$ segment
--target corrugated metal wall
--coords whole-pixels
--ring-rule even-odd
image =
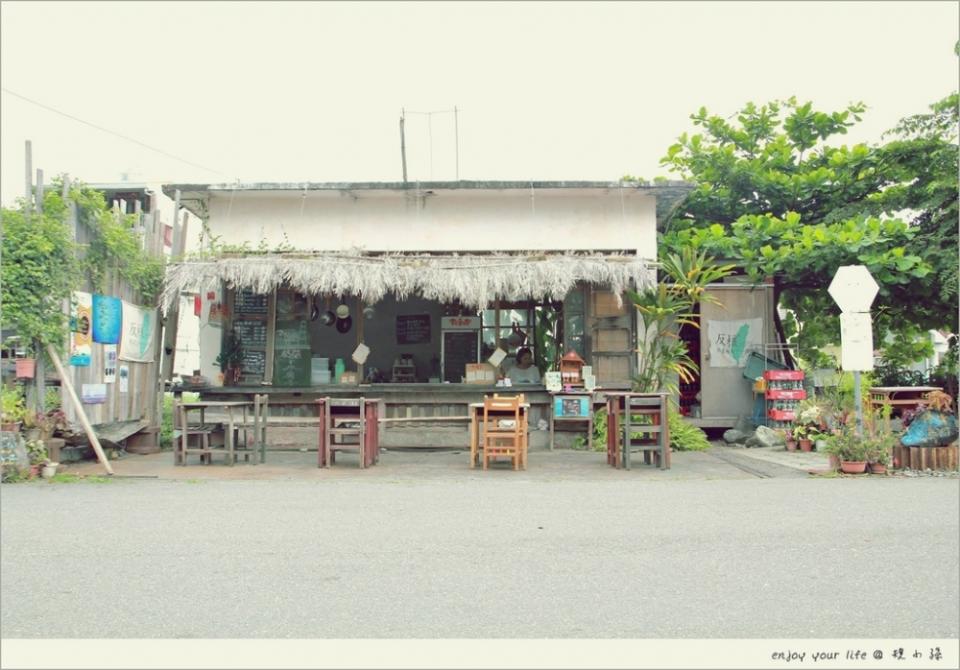
[[[140,295],[115,270],[106,272],[101,286],[94,286],[87,280],[75,290],[116,297],[142,307],[153,307],[155,316],[154,362],[142,363],[118,360],[116,380],[106,386],[107,392],[105,402],[96,404],[84,403],[84,409],[90,422],[97,425],[141,419],[152,425],[157,425],[157,392],[162,339],[158,310],[154,305],[146,304]],[[83,384],[104,383],[105,345],[94,341],[91,345],[91,364],[87,366],[69,366],[69,353],[63,361],[78,396],[82,394]],[[137,211],[143,248],[152,256],[163,255],[163,225],[157,211],[145,213]],[[76,233],[76,240],[83,250],[94,234],[77,219],[75,207],[71,206],[71,217]],[[129,366],[128,391],[120,393],[120,365]],[[77,421],[76,412],[70,401],[64,396],[61,404],[70,422]]]

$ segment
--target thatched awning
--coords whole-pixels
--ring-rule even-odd
[[[549,253],[469,255],[391,255],[372,256],[341,254],[243,256],[183,261],[168,266],[162,305],[165,314],[183,290],[213,290],[223,282],[232,288],[246,288],[265,295],[283,284],[307,295],[334,294],[357,294],[372,305],[391,292],[401,299],[414,295],[442,302],[457,300],[468,306],[482,308],[495,299],[518,300],[535,298],[562,299],[578,281],[607,286],[618,296],[627,288],[645,288],[654,281],[653,262],[625,254],[588,254],[572,253]]]

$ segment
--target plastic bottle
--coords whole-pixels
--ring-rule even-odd
[[[342,374],[345,372],[345,363],[342,358],[338,358],[335,363],[334,381],[335,385],[340,383]]]

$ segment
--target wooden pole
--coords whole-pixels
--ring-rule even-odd
[[[64,369],[62,363],[56,350],[51,345],[47,345],[47,351],[50,358],[60,375],[64,387],[75,408],[78,417],[94,449],[98,459],[105,469],[108,475],[113,475],[114,473],[95,433],[87,418],[82,405],[69,378]]]
[[[32,165],[32,142],[26,139],[25,144],[25,208],[28,214],[31,210],[33,198]]]
[[[160,375],[160,381],[165,382],[172,379],[173,372],[179,312],[180,295],[176,295],[172,302],[166,320],[163,331],[163,357]],[[173,236],[171,254],[171,261],[183,255],[183,246],[185,241],[186,213],[185,214],[183,230],[178,224],[181,194],[179,188],[175,193],[175,202],[174,215],[172,220],[173,230]]]

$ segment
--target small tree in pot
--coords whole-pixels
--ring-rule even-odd
[[[234,384],[239,381],[244,353],[243,347],[240,339],[234,331],[230,331],[225,335],[222,348],[220,353],[215,360],[224,374],[224,385]]]

